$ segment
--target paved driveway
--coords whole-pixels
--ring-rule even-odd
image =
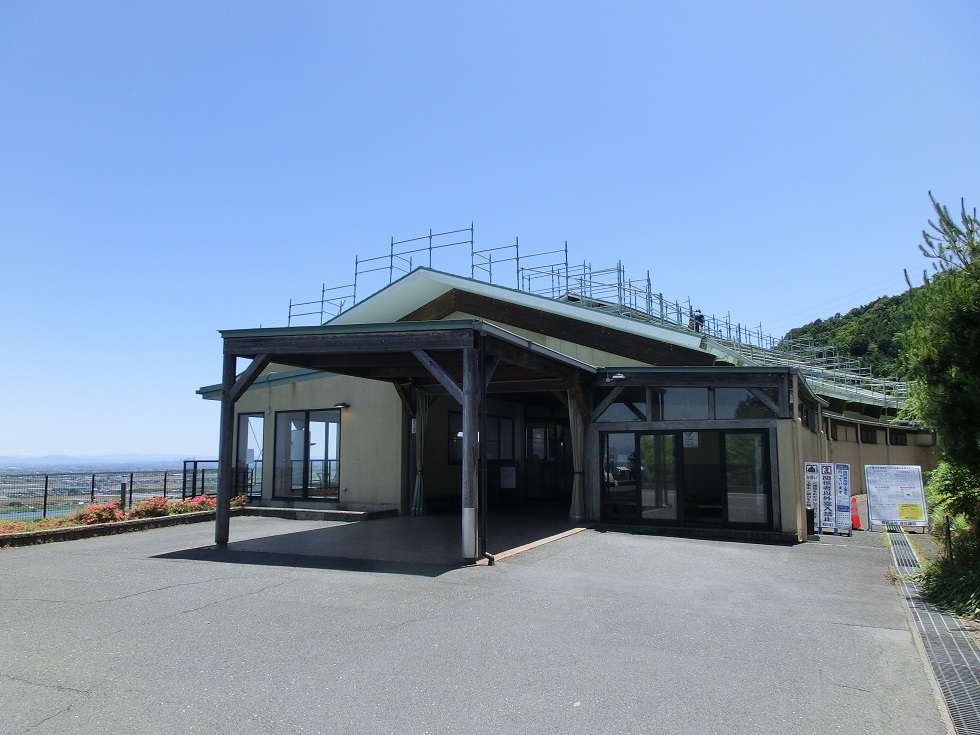
[[[224,551],[209,550],[214,524],[200,524],[0,552],[0,733],[492,733],[945,733],[943,720],[898,591],[888,579],[889,552],[881,545],[813,543],[787,547],[584,531],[488,567],[453,568],[411,563],[346,562],[316,555],[298,539],[324,528],[322,523],[246,517],[232,520],[232,538],[244,544]]]

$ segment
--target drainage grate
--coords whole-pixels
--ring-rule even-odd
[[[921,568],[920,562],[905,533],[900,527],[888,526],[888,535],[896,569],[899,575],[916,574]]]
[[[943,612],[921,598],[919,588],[912,580],[902,580],[903,589],[925,649],[946,704],[957,735],[980,735],[980,648],[973,636],[955,617]]]

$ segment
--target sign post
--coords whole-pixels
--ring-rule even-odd
[[[820,533],[836,531],[836,497],[834,463],[819,463],[820,476],[819,497],[819,519],[817,524]]]
[[[850,537],[853,533],[850,510],[851,485],[850,480],[850,466],[845,463],[835,463],[836,494],[836,527],[838,533],[847,532]]]

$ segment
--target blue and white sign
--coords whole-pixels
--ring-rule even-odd
[[[850,509],[851,486],[850,481],[850,466],[845,463],[835,463],[836,485],[836,527],[838,532],[845,532],[852,533],[852,527]]]

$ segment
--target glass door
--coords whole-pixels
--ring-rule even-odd
[[[679,464],[677,460],[677,451],[678,445],[676,433],[660,433],[658,434],[642,434],[639,438],[639,464],[641,516],[645,520],[676,521],[678,516]]]
[[[686,524],[705,525],[722,525],[725,519],[725,478],[723,472],[721,450],[722,445],[721,432],[715,431],[681,431],[684,486],[683,498],[684,520]]]

